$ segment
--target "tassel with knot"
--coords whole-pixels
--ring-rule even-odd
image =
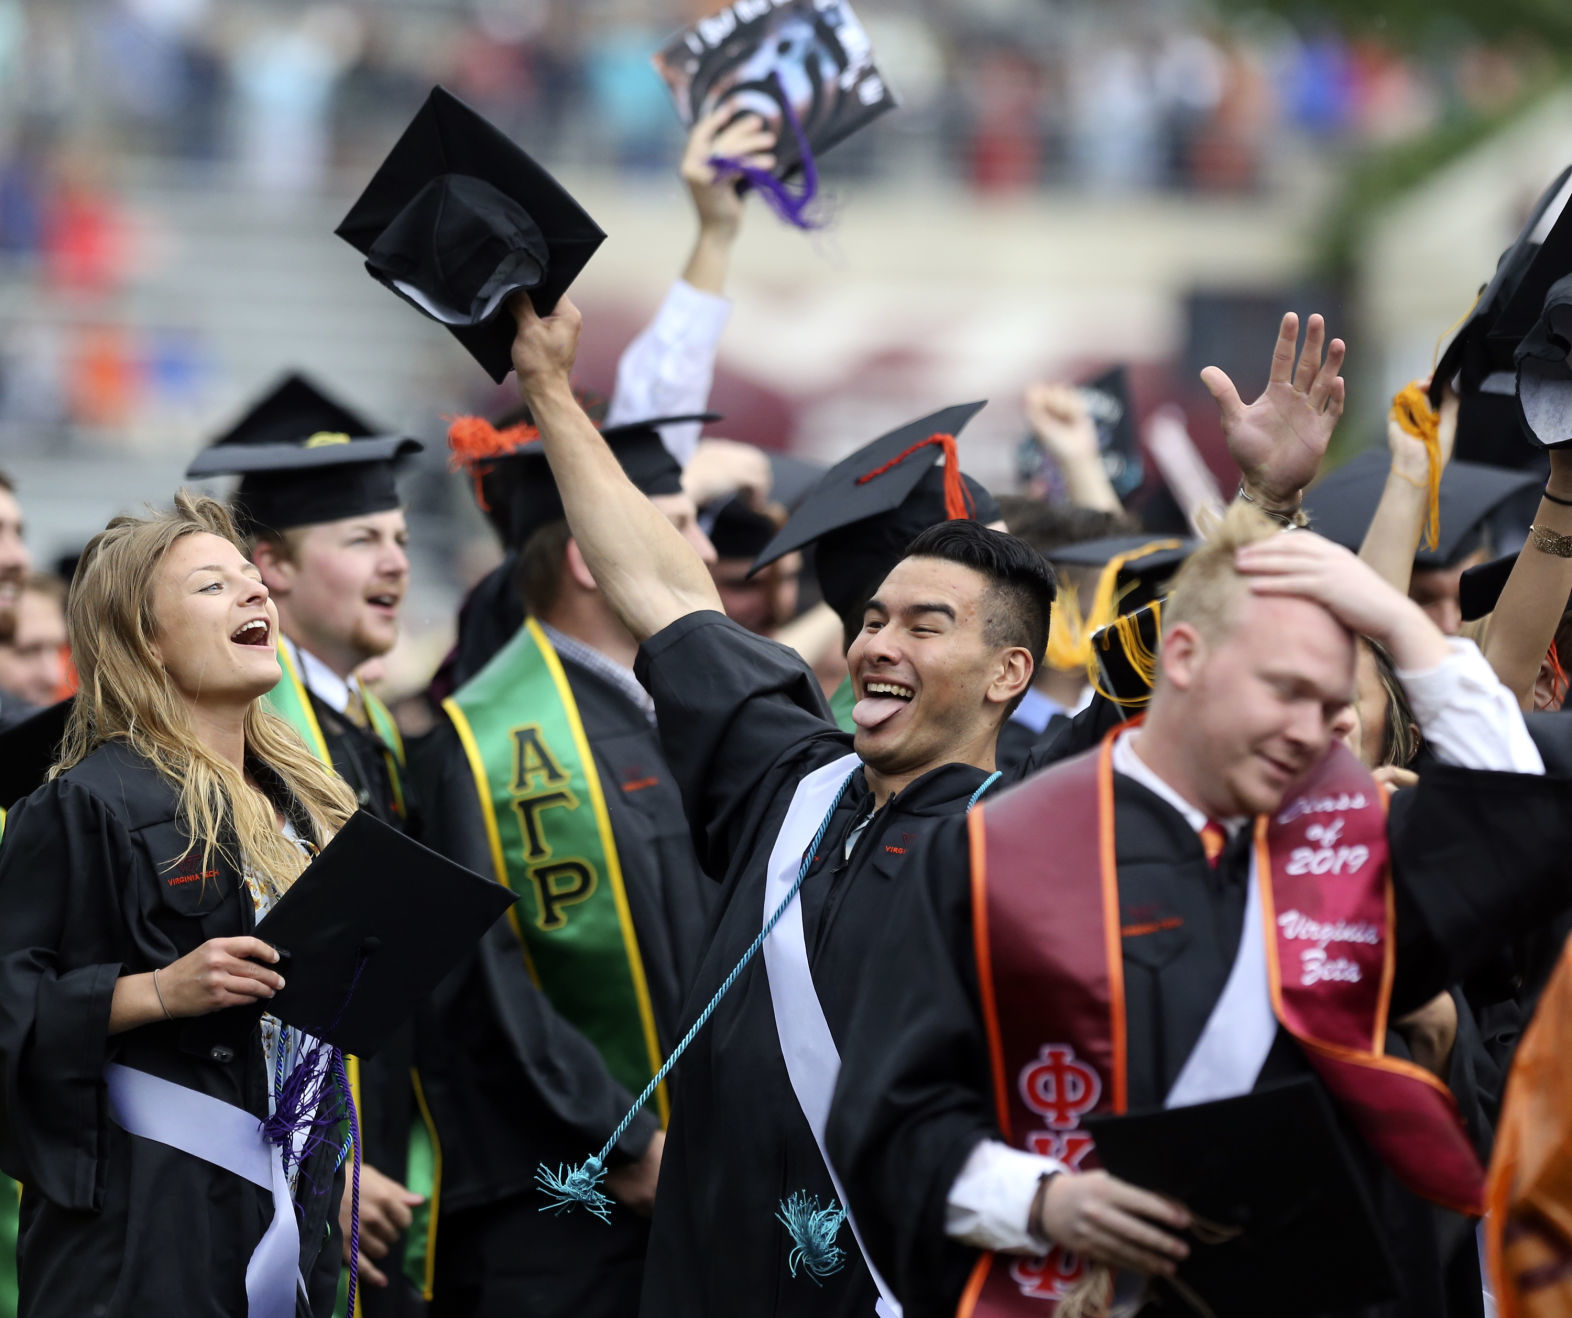
[[[536,1179],[549,1201],[540,1211],[552,1211],[558,1214],[575,1206],[582,1206],[606,1223],[610,1221],[609,1210],[612,1202],[599,1188],[605,1174],[605,1167],[599,1158],[591,1157],[578,1167],[571,1169],[561,1165],[555,1173],[542,1167],[537,1170]]]
[[[885,463],[857,478],[856,484],[861,486],[893,469],[910,456],[923,448],[933,445],[939,446],[943,455],[943,482],[946,517],[950,520],[969,519],[975,517],[975,506],[962,476],[958,459],[955,437],[951,434],[936,433],[913,444]]]
[[[521,424],[499,430],[484,418],[467,415],[448,418],[449,471],[469,473],[473,481],[475,501],[482,512],[492,511],[483,491],[482,479],[485,461],[505,456],[540,437],[536,427]]]
[[[789,1257],[790,1272],[794,1278],[801,1268],[816,1285],[843,1268],[847,1255],[835,1240],[848,1214],[834,1201],[822,1209],[817,1198],[799,1190],[781,1204],[776,1217],[786,1228],[795,1245]]]
[[[1390,415],[1403,431],[1425,444],[1428,458],[1427,512],[1422,541],[1424,549],[1433,550],[1438,546],[1440,525],[1439,493],[1441,477],[1441,460],[1439,430],[1440,422],[1439,412],[1433,408],[1423,387],[1417,382],[1411,382],[1394,396]]]

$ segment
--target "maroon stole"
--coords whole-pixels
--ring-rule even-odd
[[[975,949],[999,1126],[1009,1143],[1083,1170],[1097,1166],[1093,1140],[1079,1127],[1085,1115],[1127,1111],[1126,1031],[1111,755],[1117,729],[1096,750],[1066,761],[973,810],[969,819]],[[1273,1014],[1297,1040],[1319,1076],[1368,1143],[1404,1185],[1426,1198],[1463,1213],[1480,1214],[1484,1176],[1449,1090],[1428,1071],[1383,1054],[1395,955],[1383,796],[1366,769],[1339,743],[1300,785],[1275,818],[1259,817],[1254,832]],[[957,1318],[1050,1314],[1083,1273],[1076,1256],[1055,1248],[1042,1258],[982,1255],[964,1294]],[[1096,831],[1056,824],[1096,819]]]

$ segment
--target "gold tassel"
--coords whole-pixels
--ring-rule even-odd
[[[1055,1309],[1056,1318],[1107,1318],[1114,1295],[1114,1271],[1109,1265],[1088,1263],[1085,1274],[1061,1299]]]
[[[1427,394],[1418,382],[1411,382],[1394,396],[1390,416],[1405,433],[1425,443],[1428,461],[1427,513],[1422,542],[1425,549],[1434,550],[1438,545],[1440,525],[1439,495],[1441,464],[1438,411],[1431,407]]]
[[[1094,657],[1092,641],[1095,634],[1115,624],[1120,616],[1120,604],[1134,587],[1133,583],[1121,589],[1118,577],[1126,565],[1152,554],[1179,547],[1182,540],[1164,539],[1146,543],[1109,560],[1100,573],[1090,609],[1082,614],[1074,585],[1065,585],[1051,612],[1049,645],[1045,658],[1051,666],[1066,672],[1094,669]]]
[[[1125,614],[1117,617],[1111,625],[1095,635],[1096,644],[1105,653],[1111,652],[1115,642],[1146,689],[1146,694],[1135,697],[1121,697],[1102,688],[1100,668],[1094,655],[1087,669],[1089,679],[1098,693],[1111,702],[1124,707],[1137,707],[1146,705],[1155,686],[1159,650],[1148,646],[1141,633],[1140,620],[1138,614]],[[1149,606],[1158,637],[1162,630],[1162,601],[1156,600]]]

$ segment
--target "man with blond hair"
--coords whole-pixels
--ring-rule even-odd
[[[1482,1175],[1448,1092],[1408,1064],[1386,1023],[1430,999],[1481,954],[1557,906],[1572,789],[1548,776],[1514,701],[1470,643],[1444,637],[1422,610],[1349,553],[1306,530],[1289,531],[1240,502],[1180,572],[1167,605],[1155,691],[1146,717],[939,830],[912,882],[891,890],[888,923],[851,1025],[828,1141],[870,1253],[912,1317],[953,1313],[965,1288],[974,1314],[1050,1313],[1069,1295],[1112,1297],[1112,1269],[1140,1281],[1174,1278],[1198,1239],[1187,1207],[1099,1169],[1087,1119],[1229,1099],[1295,1080],[1322,1089],[1351,1139],[1355,1172],[1381,1203],[1381,1234],[1400,1262],[1397,1314],[1448,1314],[1467,1286],[1448,1292],[1427,1200],[1478,1212]],[[1383,793],[1334,734],[1354,691],[1355,637],[1364,634],[1388,648],[1439,767],[1383,808]],[[1321,1173],[1286,1161],[1276,1175],[1311,1179]],[[988,1183],[966,1175],[981,1160],[996,1169]],[[1227,1166],[1227,1137],[1209,1155]]]

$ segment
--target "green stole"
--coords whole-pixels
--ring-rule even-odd
[[[841,683],[830,697],[829,705],[834,721],[843,732],[854,734],[857,728],[852,718],[852,711],[856,702],[851,679],[848,675]]]
[[[602,785],[560,658],[537,622],[529,618],[502,650],[444,704],[473,773],[497,879],[522,897],[507,913],[529,973],[557,1010],[595,1045],[611,1074],[633,1095],[645,1088],[663,1059]],[[669,1117],[665,1085],[655,1095],[663,1127]]]
[[[430,1300],[430,1280],[434,1272],[435,1210],[440,1188],[440,1155],[435,1153],[436,1135],[422,1098],[418,1104],[420,1120],[412,1121],[405,1178],[406,1188],[426,1199],[412,1210],[413,1222],[406,1234],[404,1269],[410,1279]],[[281,640],[276,649],[283,677],[264,701],[270,710],[291,724],[318,758],[331,769],[331,756],[308,693],[287,646]],[[404,761],[403,741],[390,712],[382,702],[362,687],[361,692],[368,716],[383,745],[394,796],[394,808],[401,820],[405,816],[401,777]],[[345,1060],[353,1104],[358,1114],[363,1109],[359,1059],[348,1055]],[[340,1278],[339,1295],[334,1310],[335,1318],[361,1318],[361,1299],[358,1289],[354,1315],[347,1314],[347,1266]],[[418,1074],[411,1068],[412,1081],[419,1097]]]

